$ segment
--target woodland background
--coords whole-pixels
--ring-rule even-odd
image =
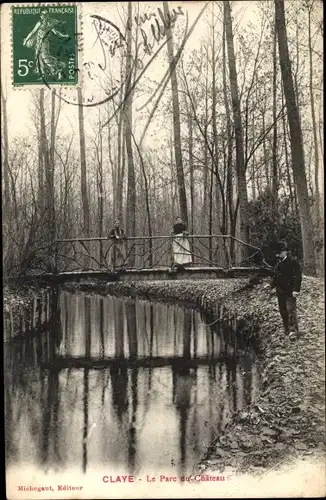
[[[166,78],[160,82],[148,74],[130,91],[137,72],[133,62],[137,54],[138,25],[125,32],[127,45],[120,50],[121,71],[126,82],[118,97],[88,114],[83,105],[76,108],[76,126],[63,116],[66,105],[53,91],[42,89],[31,91],[29,110],[33,125],[27,136],[15,135],[15,125],[8,117],[6,88],[1,88],[2,120],[3,257],[5,276],[22,275],[46,262],[49,243],[57,238],[106,236],[118,216],[128,236],[169,235],[176,216],[181,214],[191,234],[229,234],[262,249],[268,262],[273,263],[273,244],[280,238],[286,238],[292,251],[304,266],[304,274],[323,275],[323,73],[323,24],[322,3],[318,0],[255,2],[209,2],[201,18],[202,31],[195,49],[179,51],[183,34],[166,21],[166,35],[168,41],[164,50]],[[142,15],[142,4],[129,3],[117,4],[124,26],[136,15]],[[255,12],[255,21],[241,22],[247,3]],[[157,2],[167,19],[176,2]],[[160,135],[159,142],[146,126],[153,117]],[[81,90],[76,91],[82,103]],[[141,95],[143,105],[137,104]]]

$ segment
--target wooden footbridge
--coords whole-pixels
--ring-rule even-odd
[[[186,237],[190,243],[191,255],[191,262],[180,266],[173,261],[173,236],[130,237],[118,242],[107,237],[57,239],[49,245],[47,260],[33,270],[25,279],[32,280],[63,282],[96,279],[111,281],[198,279],[209,279],[243,277],[248,277],[258,274],[263,276],[270,274],[271,269],[265,261],[263,254],[260,248],[247,244],[230,235],[190,235]]]

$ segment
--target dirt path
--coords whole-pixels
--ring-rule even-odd
[[[284,336],[280,317],[278,312],[276,296],[264,290],[262,284],[233,297],[226,297],[225,303],[227,308],[243,313],[243,317],[251,322],[260,326],[259,335],[259,342],[263,355],[263,369],[261,393],[256,405],[248,411],[243,411],[235,415],[232,422],[220,440],[213,445],[207,457],[201,464],[203,468],[217,468],[230,465],[240,471],[250,471],[262,468],[270,468],[300,457],[321,456],[325,451],[325,397],[324,294],[323,282],[315,279],[304,278],[301,293],[298,299],[298,314],[301,336],[298,341],[292,342]]]

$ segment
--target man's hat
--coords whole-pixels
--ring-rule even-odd
[[[289,250],[288,245],[286,241],[280,241],[279,243],[278,241],[277,248],[277,252],[286,251],[288,251]]]

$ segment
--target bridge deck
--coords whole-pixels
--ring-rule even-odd
[[[238,267],[227,269],[220,267],[205,267],[186,267],[181,270],[172,271],[170,267],[162,267],[138,269],[130,268],[112,271],[106,270],[95,271],[91,270],[72,271],[57,273],[50,273],[28,276],[23,279],[29,281],[64,282],[69,281],[77,281],[93,279],[105,280],[109,282],[120,281],[166,280],[193,279],[219,279],[249,277],[255,275],[268,276],[269,270],[259,267]]]

